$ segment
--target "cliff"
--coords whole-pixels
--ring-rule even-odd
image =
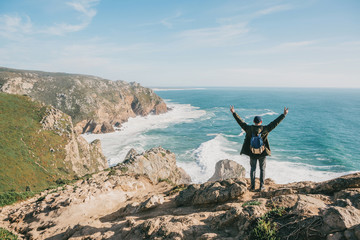
[[[150,113],[160,114],[167,111],[167,107],[163,100],[150,89],[143,87],[136,83],[129,83],[122,81],[112,81],[93,76],[74,74],[19,70],[4,68],[0,68],[0,91],[12,94],[27,95],[34,99],[56,108],[71,116],[77,133],[94,132],[92,133],[110,132],[114,131],[114,126],[118,127],[130,117],[138,115],[144,116]]]
[[[129,164],[145,163],[143,157],[147,156],[149,161],[156,161],[152,165],[160,167],[168,161],[160,158],[171,159],[173,154],[160,148],[156,148],[141,154],[130,152],[127,157],[134,160],[126,162],[127,166],[121,165],[95,174],[90,177],[52,191],[45,191],[38,196],[27,201],[4,207],[0,211],[0,227],[5,227],[27,239],[199,239],[335,239],[360,239],[360,172],[324,182],[302,182],[287,184],[276,184],[270,179],[266,179],[266,190],[262,192],[253,192],[249,190],[249,178],[233,178],[208,182],[201,184],[176,185],[175,182],[185,176],[179,176],[172,181],[165,179],[155,182],[150,179],[153,173],[162,171],[153,167],[145,174],[134,173]],[[228,161],[218,166],[226,170],[216,172],[230,173],[225,169]]]
[[[0,93],[0,177],[0,192],[5,191],[35,191],[42,190],[53,184],[57,180],[61,179],[63,180],[70,179],[107,168],[108,164],[102,153],[100,142],[96,140],[88,145],[86,140],[74,132],[71,117],[57,109],[32,100],[30,97]]]

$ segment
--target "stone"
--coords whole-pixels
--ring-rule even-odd
[[[325,210],[322,215],[323,215],[324,224],[334,231],[342,231],[346,229],[350,228],[360,223],[360,211],[357,209],[353,207],[349,206],[345,208],[334,206]]]
[[[343,234],[341,232],[337,232],[333,234],[329,234],[326,239],[327,240],[343,240],[344,238]]]
[[[138,154],[134,148],[131,148],[128,152],[124,159],[124,161],[128,161],[135,158]]]
[[[164,181],[171,182],[175,184],[186,184],[190,183],[191,179],[189,175],[183,170],[177,167],[175,154],[162,148],[163,147],[157,147],[146,151],[142,154],[128,153],[126,158],[124,162],[118,165],[117,168],[122,169],[126,168],[128,173],[141,174],[148,176],[151,181],[156,184],[160,181]]]
[[[230,179],[221,181],[213,182],[207,182],[203,184],[197,185],[191,185],[186,189],[180,192],[178,196],[175,199],[177,206],[190,205],[198,205],[214,203],[220,203],[225,202],[232,199],[235,199],[243,195],[247,190],[247,184],[245,180],[239,179]]]
[[[219,238],[218,234],[214,233],[206,233],[202,235],[195,240],[214,240],[219,239]]]
[[[153,195],[153,196],[146,200],[145,202],[141,203],[139,207],[138,206],[138,211],[140,212],[152,209],[157,207],[162,204],[163,204],[164,200],[164,197],[161,195]]]
[[[215,167],[215,171],[214,175],[207,181],[216,181],[223,180],[231,178],[241,178],[245,177],[245,168],[241,165],[232,160],[224,159],[226,160],[221,160],[217,162]]]

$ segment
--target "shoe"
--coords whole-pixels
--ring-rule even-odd
[[[250,189],[250,191],[255,191],[255,187],[253,186],[251,186]]]
[[[261,186],[259,189],[260,193],[262,191],[265,191],[266,190],[264,186]]]

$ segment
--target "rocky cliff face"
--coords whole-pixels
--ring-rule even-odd
[[[100,140],[95,140],[89,144],[84,138],[75,132],[72,122],[71,117],[57,109],[51,106],[47,106],[45,112],[43,119],[41,121],[42,126],[44,130],[49,130],[61,136],[66,136],[67,140],[65,147],[64,146],[66,153],[64,161],[69,167],[68,171],[72,171],[79,176],[82,176],[88,173],[92,173],[98,171],[108,168],[108,164],[102,152],[101,144]],[[54,148],[52,151],[56,151]]]
[[[29,97],[2,93],[0,93],[0,111],[1,113],[0,124],[0,191],[21,191],[29,190],[37,191],[45,189],[54,183],[57,179],[70,179],[107,168],[108,164],[102,153],[100,141],[95,141],[89,144],[84,138],[74,132],[73,124],[70,116],[55,108],[33,100]]]
[[[13,94],[27,95],[46,104],[51,105],[67,114],[71,116],[74,123],[76,131],[80,133],[90,132],[97,133],[114,131],[113,126],[119,126],[130,117],[138,115],[144,116],[150,113],[159,114],[167,111],[167,107],[161,98],[154,93],[151,89],[145,88],[136,83],[129,83],[122,81],[112,81],[103,79],[98,77],[72,74],[17,70],[4,68],[0,68],[0,91]]]
[[[172,185],[165,181],[154,183],[147,175],[137,174],[123,167],[115,167],[108,171],[104,171],[53,192],[44,192],[39,196],[24,202],[2,208],[0,212],[0,226],[11,230],[28,239],[192,239],[196,240],[207,239],[322,239],[360,239],[360,172],[325,182],[303,182],[279,185],[267,178],[266,183],[266,190],[262,192],[249,191],[250,179],[236,178],[198,184],[182,185]],[[129,155],[139,156],[134,152]]]

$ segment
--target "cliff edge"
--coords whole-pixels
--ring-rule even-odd
[[[0,91],[12,94],[27,95],[34,99],[56,108],[71,116],[77,133],[83,133],[88,132],[97,133],[114,132],[114,126],[118,127],[130,117],[134,117],[138,115],[144,116],[151,113],[158,114],[163,113],[167,111],[167,107],[163,100],[150,89],[142,87],[137,83],[128,83],[124,81],[112,81],[93,76],[76,74],[56,73],[12,69],[0,67]]]
[[[207,182],[203,184],[176,184],[168,179],[155,182],[151,180],[149,175],[134,172],[129,165],[120,165],[53,191],[47,191],[34,198],[11,206],[3,207],[0,211],[0,225],[27,239],[171,239],[192,239],[196,240],[209,239],[326,239],[360,239],[360,172],[323,182],[302,182],[287,184],[276,184],[270,179],[266,179],[266,190],[262,192],[249,191],[249,178],[233,178]],[[165,159],[171,158],[171,153],[160,148],[151,150],[153,157],[148,158],[160,165],[167,162],[157,158],[164,154]],[[135,160],[131,162],[135,164],[145,163],[143,158],[150,152],[139,154],[133,153]],[[155,172],[161,170],[152,168]],[[181,177],[173,180],[178,181]]]
[[[63,180],[70,179],[107,168],[108,164],[102,152],[100,141],[96,140],[89,144],[83,137],[74,132],[73,124],[70,116],[55,108],[35,101],[28,97],[3,93],[0,93],[0,166],[0,192],[7,191],[37,191],[42,190],[53,184],[57,180]]]

